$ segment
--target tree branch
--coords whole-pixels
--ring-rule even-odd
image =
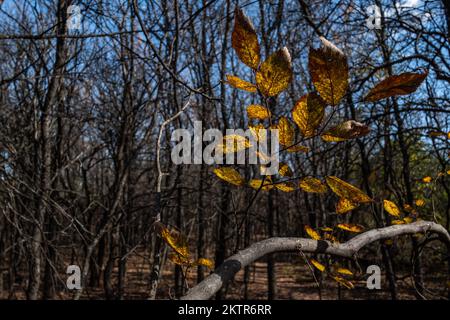
[[[446,245],[450,252],[450,236],[446,229],[442,226],[433,222],[425,221],[419,221],[411,224],[395,225],[371,230],[358,235],[346,242],[341,244],[334,244],[327,241],[302,238],[284,238],[276,237],[267,239],[253,244],[247,248],[230,257],[210,275],[200,283],[188,291],[188,293],[180,299],[185,300],[201,300],[208,299],[214,295],[224,284],[232,279],[238,271],[265,255],[274,252],[300,250],[304,252],[317,253],[322,253],[349,258],[354,257],[357,252],[365,246],[376,241],[394,237],[402,235],[429,232],[438,234],[440,238]]]

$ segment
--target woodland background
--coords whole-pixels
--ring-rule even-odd
[[[365,191],[373,199],[390,199],[401,206],[412,205],[421,219],[438,222],[450,231],[450,160],[449,155],[450,107],[450,3],[427,0],[392,1],[318,0],[241,1],[221,0],[169,0],[54,1],[0,0],[0,299],[71,299],[75,294],[66,289],[66,268],[70,263],[84,267],[84,288],[80,298],[95,299],[177,298],[210,273],[203,265],[187,271],[167,260],[168,248],[151,226],[159,210],[163,223],[187,235],[193,257],[210,258],[217,266],[227,257],[254,242],[273,236],[306,236],[303,226],[324,227],[336,223],[335,196],[304,193],[301,189],[288,193],[277,190],[256,195],[252,187],[237,188],[218,179],[207,165],[172,165],[170,134],[176,128],[192,128],[193,121],[202,120],[204,128],[247,128],[246,108],[256,97],[225,84],[226,73],[248,78],[248,70],[238,59],[230,44],[235,5],[241,7],[252,20],[258,33],[263,57],[285,45],[291,54],[294,78],[287,90],[279,96],[274,114],[290,117],[292,106],[304,93],[313,91],[307,65],[308,49],[319,45],[319,35],[329,39],[347,55],[350,68],[350,90],[337,109],[333,120],[354,119],[371,127],[367,136],[341,143],[324,143],[318,138],[307,142],[312,152],[297,153],[286,160],[298,177],[335,175]],[[348,290],[314,270],[317,281],[300,253],[276,253],[239,272],[237,280],[220,291],[216,298],[291,299],[389,299],[440,298],[448,295],[448,257],[440,244],[427,240],[404,237],[372,244],[359,253],[359,264],[344,259],[337,262],[357,272],[354,290]],[[429,70],[428,77],[416,92],[408,96],[371,103],[362,102],[362,97],[386,75]],[[358,208],[346,216],[347,221],[364,225],[368,229],[390,225],[390,220],[378,202]],[[157,175],[156,159],[158,132],[163,121],[178,112],[190,98],[192,106],[165,128],[161,146],[161,164],[166,172],[160,196],[156,193]],[[365,265],[378,264],[384,272],[382,291],[370,291],[365,288]],[[80,5],[83,28],[77,31],[67,30],[67,7],[72,4]],[[380,31],[368,29],[366,7],[378,4],[383,15]],[[253,166],[240,166],[240,172],[249,179],[256,172]],[[343,232],[336,235],[343,242],[350,236]],[[337,261],[320,256],[325,265]],[[141,32],[144,25],[148,38]]]

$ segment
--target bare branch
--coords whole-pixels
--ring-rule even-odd
[[[362,248],[367,245],[376,241],[403,235],[427,232],[437,233],[450,251],[450,236],[446,229],[442,226],[433,222],[425,221],[419,221],[411,224],[396,225],[372,230],[363,233],[342,244],[334,244],[328,241],[299,238],[284,238],[276,237],[267,239],[253,244],[247,248],[230,257],[209,276],[196,286],[190,290],[181,300],[201,300],[210,298],[227,282],[231,280],[238,271],[265,255],[274,252],[300,250],[304,252],[317,253],[321,253],[350,258],[354,256]]]

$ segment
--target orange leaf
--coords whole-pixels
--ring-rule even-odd
[[[415,73],[406,72],[399,75],[394,75],[387,78],[382,81],[375,86],[368,94],[364,99],[365,101],[374,102],[385,98],[394,96],[407,95],[417,90],[417,89],[427,76],[429,74],[426,72],[421,74]]]

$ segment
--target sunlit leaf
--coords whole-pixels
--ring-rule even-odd
[[[417,73],[412,73],[408,72],[398,75],[394,75],[387,78],[382,81],[375,86],[364,99],[365,101],[374,102],[388,97],[406,95],[413,93],[417,89],[427,76],[427,72],[421,74]]]
[[[235,50],[239,58],[243,63],[252,68],[256,70],[258,68],[260,60],[260,47],[258,41],[256,32],[254,27],[252,23],[248,17],[238,8],[236,8],[235,13],[234,25],[234,29],[232,35],[232,46]]]
[[[292,125],[288,119],[284,117],[280,117],[279,122],[274,128],[279,130],[278,135],[279,133],[279,142],[281,145],[288,146],[292,145],[294,140],[294,129]]]
[[[286,177],[292,177],[293,175],[293,173],[290,167],[286,163],[280,162],[279,165],[279,170],[278,172],[281,176]]]
[[[256,85],[241,79],[239,77],[231,75],[226,75],[227,80],[226,82],[230,85],[238,89],[243,90],[249,92],[256,92],[257,90]]]
[[[356,203],[363,203],[372,202],[372,199],[365,194],[364,192],[348,183],[334,176],[329,176],[325,178],[328,185],[332,190],[335,193],[341,198],[344,198]]]
[[[261,190],[266,191],[267,191],[273,188],[273,185],[270,179],[270,177],[269,177],[264,181],[264,183],[262,179],[252,179],[249,183],[249,184],[253,189],[258,190],[261,188]]]
[[[319,229],[325,232],[331,232],[334,230],[332,228],[328,227],[322,227]]]
[[[353,275],[353,272],[350,270],[346,268],[339,268],[335,271],[341,274],[347,275],[351,275],[349,276]]]
[[[342,214],[352,210],[358,207],[360,205],[346,198],[340,198],[337,204],[336,205],[336,213],[338,214]]]
[[[284,183],[277,183],[275,184],[276,188],[284,192],[290,192],[295,191],[295,184],[294,184],[291,182],[288,182]]]
[[[353,289],[354,287],[353,283],[348,280],[343,278],[344,277],[337,276],[333,276],[333,279],[339,283],[341,284],[348,289]]]
[[[403,220],[405,224],[408,224],[414,222],[414,219],[413,218],[408,216],[409,217],[405,217]]]
[[[261,64],[260,68],[256,74],[256,79],[257,87],[264,96],[276,96],[287,88],[292,78],[291,58],[288,50],[285,46],[283,49],[277,51],[268,57],[269,58]]]
[[[326,268],[325,267],[325,266],[320,263],[316,260],[314,259],[310,259],[310,263],[317,269],[322,272],[324,272]]]
[[[395,219],[397,220],[392,220],[391,223],[393,225],[399,225],[404,224],[406,223],[402,220],[404,219]]]
[[[432,177],[428,176],[425,177],[421,180],[425,183],[430,183],[432,181]]]
[[[175,230],[170,230],[166,227],[162,227],[160,230],[160,234],[163,239],[174,251],[185,259],[189,259],[189,253],[188,244],[186,238],[179,232]]]
[[[313,229],[313,228],[308,225],[305,225],[304,228],[305,232],[313,239],[316,240],[320,240],[321,238],[321,237],[318,232]]]
[[[358,233],[362,232],[364,229],[365,228],[360,225],[354,224],[349,224],[341,223],[343,224],[338,224],[337,227],[343,230],[351,232]]]
[[[264,106],[258,105],[249,105],[247,108],[247,114],[249,118],[254,119],[258,119],[263,120],[268,118],[271,116],[271,112],[266,108]]]
[[[237,186],[241,186],[245,184],[245,180],[244,179],[234,168],[230,167],[222,167],[214,169],[214,173],[221,179],[229,183]]]
[[[395,203],[388,200],[384,200],[383,203],[385,211],[389,213],[391,215],[396,217],[400,217],[401,213],[400,210]]]
[[[321,123],[325,113],[325,109],[326,105],[322,98],[315,93],[311,93],[305,95],[297,101],[292,112],[293,119],[305,137],[310,137],[314,135],[316,130]]]
[[[213,269],[214,265],[214,264],[210,259],[204,258],[199,258],[196,262],[197,265],[201,265],[206,267],[210,269]]]
[[[257,141],[266,141],[267,133],[267,129],[265,129],[264,125],[260,124],[256,125],[249,125],[249,129],[252,135],[255,139]]]
[[[311,48],[309,54],[309,70],[312,81],[316,89],[324,101],[332,106],[336,106],[345,94],[347,92],[348,84],[348,66],[347,59],[344,53],[329,41],[322,37],[320,38],[322,45],[319,49]]]
[[[298,145],[294,145],[286,149],[287,151],[291,153],[302,152],[306,153],[310,151],[309,147]]]
[[[324,236],[325,240],[331,241],[331,242],[335,243],[339,243],[339,242],[336,237],[329,233],[326,233]]]
[[[189,259],[182,256],[176,253],[173,252],[168,255],[168,259],[173,263],[177,265],[186,266],[187,266],[191,265],[191,261]]]
[[[348,140],[356,138],[367,135],[370,131],[369,127],[361,123],[357,122],[353,120],[349,120],[342,123],[330,129],[323,133],[321,137],[324,141],[331,142],[339,142]]]
[[[221,151],[222,149],[223,154],[238,152],[251,147],[252,146],[249,140],[244,136],[243,136],[236,134],[231,134],[223,137],[223,142],[218,144],[217,146]]]
[[[305,177],[300,181],[299,185],[304,191],[312,193],[323,193],[327,192],[328,188],[327,187],[320,179],[312,177]]]
[[[417,199],[415,202],[416,206],[421,207],[425,205],[425,201],[422,199]]]

